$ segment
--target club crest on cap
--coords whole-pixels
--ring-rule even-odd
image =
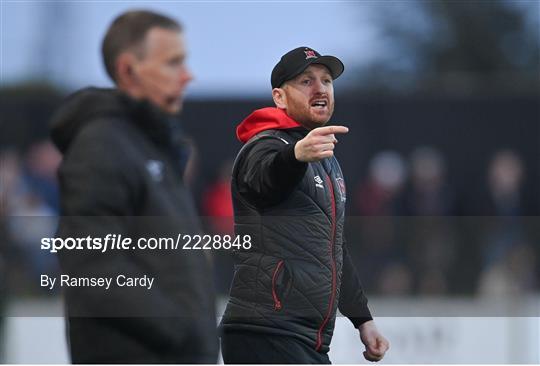
[[[315,51],[311,50],[305,50],[304,52],[306,55],[306,60],[309,59],[313,58],[317,58],[316,53],[315,55]]]

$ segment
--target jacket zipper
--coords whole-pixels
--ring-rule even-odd
[[[329,307],[326,315],[318,331],[317,336],[317,341],[315,349],[317,351],[319,351],[322,345],[322,332],[328,322],[332,312],[335,299],[336,287],[336,266],[334,252],[334,246],[336,226],[336,212],[335,197],[334,188],[331,179],[329,175],[327,175],[327,182],[330,189],[331,196],[332,214],[331,220],[332,228],[332,234],[329,245],[331,259],[332,275],[332,290],[331,294]]]
[[[272,278],[272,295],[274,302],[274,308],[275,310],[279,310],[282,308],[282,304],[279,298],[278,297],[276,290],[276,282],[277,276],[280,270],[284,263],[284,260],[280,260],[277,265],[274,271]]]

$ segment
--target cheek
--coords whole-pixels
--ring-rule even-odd
[[[158,90],[162,87],[163,83],[163,78],[159,70],[155,67],[148,67],[143,69],[142,69],[138,76],[139,82],[142,87],[150,91],[154,91]]]
[[[301,98],[299,98],[293,100],[292,107],[296,112],[306,113],[309,109],[308,103]]]
[[[170,67],[168,67],[165,65],[154,65],[153,67],[148,70],[148,76],[152,78],[155,82],[159,82],[160,84],[167,83],[172,79],[173,72],[172,72]]]
[[[156,70],[156,77],[164,83],[170,84],[174,79],[175,73],[172,69],[165,66],[162,67]]]
[[[295,96],[294,101],[295,106],[298,108],[304,109],[308,109],[309,107],[309,98],[308,98],[303,94],[299,94]]]

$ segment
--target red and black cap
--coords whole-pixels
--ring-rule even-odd
[[[273,89],[281,86],[285,82],[292,79],[303,72],[306,68],[312,64],[320,64],[325,66],[328,68],[333,79],[338,78],[344,70],[344,64],[336,57],[327,55],[322,56],[316,51],[309,47],[299,47],[290,51],[281,57],[280,61],[275,66],[271,75],[271,84]]]

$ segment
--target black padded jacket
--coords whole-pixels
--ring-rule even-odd
[[[105,237],[110,233],[136,241],[140,238],[176,237],[176,233],[191,234],[200,233],[200,223],[189,191],[182,180],[187,155],[185,140],[176,129],[178,121],[162,113],[147,102],[137,102],[116,90],[89,88],[80,91],[69,97],[53,118],[52,139],[63,154],[59,175],[61,194],[61,215],[58,236],[65,238]],[[155,277],[152,288],[110,286],[108,290],[96,287],[64,287],[70,350],[73,363],[214,363],[217,359],[217,342],[212,274],[209,262],[202,251],[166,250],[109,250],[104,253],[86,249],[82,250],[59,250],[62,273],[77,278],[115,277],[121,275],[129,277]]]
[[[349,317],[356,327],[371,318],[361,284],[343,238],[346,194],[344,179],[339,164],[334,157],[317,162],[307,163],[298,162],[294,156],[294,144],[309,132],[292,120],[282,111],[275,108],[266,108],[255,112],[243,122],[242,133],[245,144],[236,159],[233,171],[232,184],[236,234],[252,236],[252,249],[235,252],[237,261],[229,300],[221,325],[223,331],[240,330],[289,335],[300,339],[321,352],[328,351],[333,332],[337,310]],[[254,127],[254,135],[247,134],[246,124]],[[264,120],[269,129],[264,130]]]

